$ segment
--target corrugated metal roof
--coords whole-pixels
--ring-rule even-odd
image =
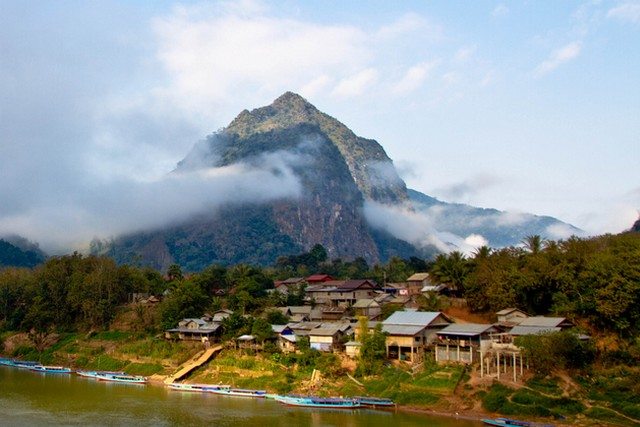
[[[440,331],[437,332],[438,335],[458,335],[473,336],[480,335],[485,332],[493,330],[497,333],[497,329],[492,325],[490,324],[473,324],[475,323],[459,324],[455,323],[449,325]]]
[[[390,335],[412,336],[417,334],[424,330],[426,326],[414,325],[402,325],[388,324],[390,325],[383,324],[382,330]]]
[[[561,331],[561,328],[557,327],[533,326],[526,326],[518,325],[513,327],[509,333],[510,334],[515,336],[543,334],[553,332],[557,332]]]
[[[521,326],[529,326],[552,327],[556,327],[567,320],[563,317],[550,317],[536,316],[534,317],[529,317],[522,320],[519,324]]]
[[[360,299],[356,301],[356,303],[351,307],[356,308],[368,308],[372,306],[376,307],[380,305],[374,300],[372,299]]]
[[[515,311],[521,311],[521,312],[523,311],[516,308],[506,308],[497,312],[496,311],[496,315],[505,315]]]
[[[423,281],[429,279],[429,273],[415,273],[407,279],[407,282],[416,281]]]
[[[383,325],[391,324],[398,325],[419,325],[425,327],[429,325],[437,319],[443,313],[439,312],[431,312],[409,311],[395,311],[390,317],[383,321]]]

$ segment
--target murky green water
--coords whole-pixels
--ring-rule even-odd
[[[171,391],[162,387],[99,382],[71,375],[37,373],[10,367],[0,366],[0,426],[65,425],[99,425],[172,426],[176,425],[193,426],[253,426],[257,427],[280,426],[340,426],[355,427],[400,426],[469,427],[482,425],[482,423],[399,412],[366,410],[322,410],[307,408],[291,408],[285,407],[272,400],[238,398]]]

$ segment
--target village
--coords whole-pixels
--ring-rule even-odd
[[[417,368],[428,359],[441,364],[454,363],[473,367],[481,378],[488,377],[496,380],[521,381],[530,365],[522,349],[513,342],[518,337],[543,334],[575,329],[575,324],[563,317],[532,316],[516,308],[506,308],[497,312],[493,323],[474,323],[455,318],[442,311],[422,311],[416,302],[417,297],[445,298],[459,305],[464,303],[448,285],[433,283],[428,273],[415,273],[406,282],[381,285],[371,280],[335,280],[327,274],[315,274],[305,278],[299,277],[276,281],[271,291],[285,295],[304,290],[306,305],[275,307],[289,321],[285,324],[271,324],[272,334],[266,341],[274,343],[282,353],[296,353],[300,339],[308,340],[308,346],[318,351],[336,353],[356,360],[360,355],[362,324],[372,333],[378,326],[385,337],[386,358],[391,361],[398,361]],[[163,334],[167,340],[200,341],[206,348],[221,341],[224,330],[224,320],[233,314],[232,310],[223,309],[205,314],[200,318],[186,318]],[[254,335],[242,334],[223,344],[239,349],[261,350],[265,342],[259,342]],[[588,340],[589,336],[575,332],[579,340]],[[384,313],[391,313],[384,319]]]

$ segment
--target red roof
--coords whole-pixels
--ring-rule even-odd
[[[317,283],[329,281],[334,280],[330,275],[324,274],[316,274],[310,276],[306,279],[308,283]]]

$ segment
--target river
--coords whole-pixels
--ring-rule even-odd
[[[394,426],[474,427],[481,426],[479,422],[396,411],[382,411],[365,409],[353,410],[330,410],[285,407],[272,400],[237,398],[205,394],[172,391],[160,386],[122,384],[101,382],[72,375],[39,373],[0,365],[0,426],[32,426],[36,425],[59,426],[75,425],[88,426],[98,425],[161,426],[252,426],[257,427],[280,426],[324,426],[371,427]]]

